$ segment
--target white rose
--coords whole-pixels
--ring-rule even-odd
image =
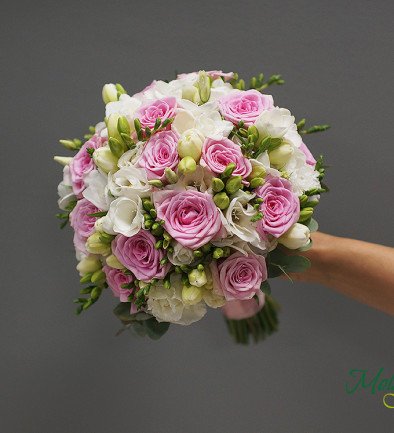
[[[106,145],[95,150],[93,154],[93,159],[95,163],[104,173],[108,173],[111,171],[115,171],[117,168],[118,157],[114,156],[110,149],[108,145]]]
[[[125,236],[130,237],[138,233],[142,227],[144,219],[142,212],[142,202],[140,197],[136,196],[136,198],[120,197],[114,200],[111,204],[107,215],[103,218],[102,227],[105,232],[114,235],[119,233]]]
[[[174,273],[171,277],[171,288],[167,289],[164,287],[160,281],[151,287],[148,297],[147,304],[147,311],[151,314],[160,322],[168,322],[183,325],[188,325],[201,319],[206,313],[206,304],[202,301],[194,305],[185,305],[182,299],[182,285],[180,276]]]
[[[301,248],[307,246],[310,242],[310,232],[309,228],[304,225],[299,223],[295,223],[286,233],[279,238],[278,242],[286,247],[290,249],[296,249]]]
[[[148,183],[146,172],[146,170],[130,166],[128,167],[123,167],[115,173],[110,173],[108,177],[108,185],[111,192],[114,196],[123,196],[131,198],[135,197],[137,195],[141,197],[147,197],[151,191],[151,187]]]
[[[191,156],[195,161],[199,160],[201,156],[202,147],[204,140],[204,136],[196,129],[188,129],[183,133],[179,139],[177,148],[179,154],[182,159],[187,156]]]
[[[168,258],[171,263],[178,266],[191,264],[190,263],[194,260],[193,250],[190,249],[183,246],[178,242],[174,242],[172,246],[173,246],[173,251],[172,253],[168,253]]]
[[[92,203],[98,208],[104,211],[109,209],[109,205],[113,199],[109,196],[107,185],[107,176],[97,170],[93,170],[88,173],[86,177],[84,177],[84,181],[87,187],[82,193],[84,197]]]

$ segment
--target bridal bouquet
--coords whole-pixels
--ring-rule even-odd
[[[269,279],[302,271],[310,266],[308,259],[296,253],[311,247],[310,233],[318,228],[312,213],[326,187],[321,183],[324,173],[322,158],[316,161],[303,141],[302,135],[327,129],[327,124],[305,128],[305,118],[296,123],[289,110],[276,106],[272,96],[263,92],[270,85],[284,83],[280,75],[274,75],[265,81],[263,74],[252,78],[248,90],[237,74],[217,71],[182,74],[172,81],[154,81],[139,93],[129,96],[120,84],[105,84],[102,94],[105,105],[105,118],[82,139],[60,140],[61,144],[75,153],[74,157],[54,157],[63,167],[63,179],[58,188],[62,227],[69,222],[74,231],[74,243],[82,285],[81,296],[75,300],[78,314],[90,308],[109,289],[119,302],[114,311],[125,328],[156,339],[166,332],[170,324],[188,325],[203,318],[209,308],[222,308],[229,331],[237,342],[257,341],[276,330],[278,306],[271,296]]]

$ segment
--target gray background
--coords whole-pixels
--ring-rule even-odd
[[[278,105],[291,108],[297,118],[307,115],[311,123],[328,122],[334,127],[326,134],[310,136],[307,142],[316,154],[324,152],[331,167],[327,180],[331,189],[316,213],[323,231],[393,246],[393,97],[392,88],[394,43],[392,36],[393,4],[388,1],[216,1],[105,1],[95,2],[55,1],[2,2],[1,57],[1,187],[1,368],[0,429],[2,433],[216,432],[243,433],[270,432],[393,432],[394,412],[383,407],[380,394],[374,396],[363,392],[349,397],[343,390],[349,368],[364,368],[374,372],[383,366],[388,374],[393,374],[393,319],[319,286],[274,281],[274,293],[283,306],[280,332],[265,343],[249,347],[236,347],[228,337],[220,312],[213,311],[195,327],[173,327],[160,342],[135,339],[128,335],[113,337],[119,325],[111,310],[115,302],[109,294],[84,316],[75,317],[72,301],[79,289],[70,229],[60,232],[56,218],[56,186],[61,177],[60,167],[51,161],[53,154],[63,154],[57,138],[81,136],[88,125],[102,119],[101,85],[110,81],[122,82],[132,94],[156,78],[172,78],[174,70],[216,69],[233,70],[247,77],[262,70],[267,74],[282,73],[287,85],[271,89]]]

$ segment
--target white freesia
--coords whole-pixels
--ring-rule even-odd
[[[58,205],[60,209],[65,210],[68,205],[74,200],[76,199],[73,192],[70,174],[69,166],[68,165],[63,168],[63,180],[59,184],[57,189],[59,197],[58,201]]]
[[[289,179],[292,184],[293,190],[297,195],[301,195],[305,191],[312,190],[310,189],[320,188],[319,173],[311,166],[306,163],[306,158],[303,152],[298,149],[294,149],[293,155],[288,162],[282,169],[289,175]]]
[[[82,192],[83,196],[101,210],[104,211],[108,210],[110,204],[113,199],[109,194],[107,183],[107,176],[99,171],[97,170],[92,170],[84,179],[85,184],[88,187]]]
[[[211,92],[209,101],[215,101],[231,92],[233,89],[232,85],[229,83],[224,82],[220,77],[212,82],[211,88]]]
[[[138,98],[132,97],[126,94],[121,94],[118,101],[111,102],[107,103],[106,108],[106,118],[113,114],[116,114],[121,116],[125,116],[129,121],[133,120],[134,114],[141,105],[141,101]]]
[[[177,80],[174,80],[168,83],[160,80],[155,80],[143,91],[132,96],[141,102],[141,105],[157,99],[161,99],[165,97],[174,97],[181,100],[182,94],[182,89],[183,83]]]
[[[201,106],[199,106],[187,100],[182,100],[180,104],[181,106],[173,122],[173,128],[181,135],[187,130],[195,128],[206,138],[219,139],[227,137],[233,128],[233,124],[229,121],[223,120],[218,110],[216,102],[209,102]]]
[[[146,170],[130,166],[121,168],[115,173],[110,173],[108,177],[108,183],[109,189],[114,196],[122,196],[132,198],[137,195],[141,197],[147,197],[151,191],[151,187],[148,183],[146,172]]]
[[[286,233],[279,238],[278,242],[286,247],[290,249],[296,249],[301,248],[307,246],[310,242],[310,232],[309,228],[304,225],[299,223],[295,223]]]
[[[173,251],[168,253],[168,258],[171,263],[178,266],[191,264],[190,263],[194,260],[193,250],[190,249],[183,246],[178,242],[174,242],[172,245],[173,249]]]
[[[118,158],[114,156],[110,149],[108,145],[104,146],[96,149],[93,154],[93,159],[97,167],[99,167],[104,173],[108,173],[111,171],[116,171],[117,167]]]
[[[302,140],[299,134],[298,134],[294,116],[291,115],[290,111],[284,108],[275,107],[272,109],[263,111],[256,120],[255,125],[259,133],[260,138],[264,138],[268,136],[275,138],[283,138],[292,143],[296,147],[300,147]]]
[[[252,172],[250,176],[251,178],[256,177],[264,177],[268,175],[275,177],[280,177],[280,172],[276,169],[271,167],[268,152],[264,152],[258,156],[257,159],[250,159],[252,167]]]
[[[270,163],[278,168],[282,168],[290,159],[294,151],[294,147],[291,144],[287,143],[283,143],[278,147],[270,152],[269,151],[269,155]]]
[[[142,212],[142,201],[140,197],[137,196],[133,198],[121,197],[114,200],[111,204],[108,213],[103,219],[102,227],[105,232],[114,235],[119,233],[125,236],[130,237],[138,233],[142,227],[144,219]]]
[[[168,322],[183,325],[189,325],[201,319],[206,313],[206,304],[202,301],[194,305],[185,305],[182,299],[182,284],[180,276],[177,274],[171,274],[171,287],[168,289],[165,288],[160,280],[150,288],[147,303],[147,311],[151,314],[160,322]]]
[[[132,149],[127,151],[119,158],[118,162],[118,166],[119,168],[131,166],[135,166],[142,152],[143,148],[143,143],[139,141],[136,145],[136,147]]]
[[[249,195],[242,191],[238,191],[235,196],[231,201],[229,206],[225,213],[226,223],[226,229],[233,235],[244,241],[256,246],[261,249],[265,250],[265,241],[260,238],[260,236],[256,230],[256,224],[251,221],[251,219],[257,212],[249,202],[254,197],[253,193]]]

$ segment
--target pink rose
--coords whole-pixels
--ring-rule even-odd
[[[173,118],[175,116],[176,104],[176,98],[172,97],[165,97],[165,98],[156,100],[141,107],[138,110],[135,114],[135,117],[138,118],[143,128],[148,127],[152,129],[158,117],[163,121],[169,118]]]
[[[240,146],[236,144],[227,138],[223,138],[220,140],[206,139],[203,145],[200,164],[209,168],[214,173],[221,174],[229,163],[235,163],[236,165],[233,175],[239,175],[245,178],[251,173],[252,169],[250,161],[243,156]]]
[[[91,171],[96,168],[93,160],[90,156],[87,151],[88,148],[96,149],[102,146],[105,140],[96,133],[92,138],[85,142],[82,146],[69,165],[71,178],[71,181],[74,194],[79,198],[82,197],[82,192],[85,188],[84,177]]]
[[[302,151],[306,157],[306,162],[308,165],[315,166],[317,161],[315,159],[312,154],[308,148],[305,143],[302,142],[299,148]]]
[[[219,279],[225,297],[227,301],[236,300],[244,300],[253,298],[255,294],[259,293],[260,289],[261,283],[267,279],[267,271],[264,257],[250,253],[247,257],[240,252],[236,252],[222,262],[218,265]]]
[[[164,227],[169,234],[182,245],[191,249],[196,249],[207,243],[221,231],[222,225],[219,212],[210,194],[191,190],[185,191],[160,191],[153,194],[158,218],[165,221]]]
[[[170,264],[162,266],[159,262],[164,258],[164,254],[163,250],[155,248],[156,239],[149,231],[141,229],[137,234],[131,237],[127,237],[123,235],[117,235],[112,244],[112,249],[113,253],[123,265],[133,273],[137,279],[147,282],[154,278],[163,279],[169,269]]]
[[[83,253],[87,253],[85,246],[87,239],[94,231],[94,226],[97,219],[98,218],[89,216],[89,215],[100,211],[99,209],[86,199],[84,198],[79,200],[74,208],[70,214],[70,224],[74,231],[74,245],[77,250]]]
[[[106,265],[102,268],[106,275],[106,280],[114,296],[120,299],[121,302],[128,302],[128,298],[133,292],[134,288],[125,288],[121,286],[128,285],[134,281],[134,277],[131,275],[127,275],[121,270],[110,267]]]
[[[275,237],[279,237],[287,231],[292,225],[298,221],[300,213],[300,205],[298,197],[292,190],[291,183],[285,179],[277,177],[267,177],[265,184],[255,190],[257,196],[264,200],[260,207],[263,217],[259,222],[256,229],[263,235],[267,233]]]
[[[259,291],[256,294],[258,298],[258,302],[256,299],[238,300],[227,301],[225,305],[222,307],[224,315],[231,320],[239,320],[246,319],[252,317],[258,313],[264,306],[265,302],[265,296],[263,292]]]
[[[235,124],[242,120],[247,127],[253,124],[261,113],[265,110],[273,109],[273,99],[271,95],[262,94],[256,90],[252,89],[253,90],[241,91],[233,91],[224,96],[219,99],[219,108],[221,113],[225,119]]]
[[[149,180],[156,178],[163,180],[165,179],[164,171],[166,167],[175,170],[178,164],[179,158],[177,149],[178,135],[172,131],[164,131],[153,135],[145,145],[141,156],[138,162],[139,166],[145,169]]]

